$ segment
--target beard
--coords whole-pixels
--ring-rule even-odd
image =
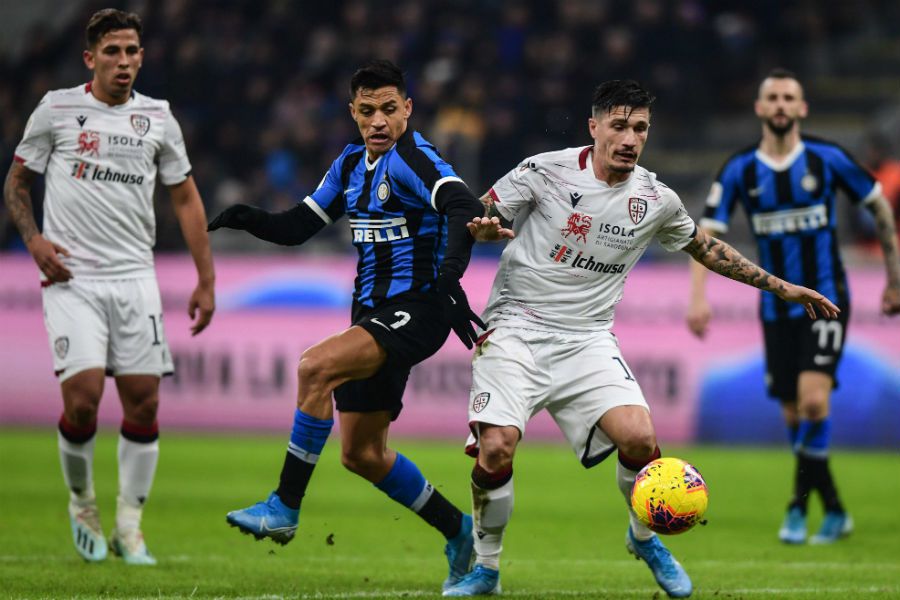
[[[766,119],[765,124],[770,131],[777,136],[783,137],[792,130],[796,121],[795,119],[788,119],[784,125],[778,125],[771,119]]]
[[[613,172],[620,173],[629,173],[633,172],[635,168],[634,165],[628,166],[618,166],[614,164],[609,164],[609,170]]]

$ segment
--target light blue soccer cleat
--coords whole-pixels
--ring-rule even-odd
[[[827,512],[820,528],[818,532],[809,539],[810,544],[831,544],[848,535],[853,532],[853,521],[851,516],[845,512]]]
[[[461,597],[499,594],[502,592],[499,577],[499,571],[488,568],[482,565],[476,565],[472,571],[466,575],[456,583],[443,591],[443,596],[448,597]]]
[[[115,555],[121,557],[127,565],[136,566],[153,566],[157,564],[157,560],[149,552],[144,541],[142,533],[138,530],[119,533],[114,529],[111,534],[109,540],[109,547]]]
[[[252,535],[258,540],[268,537],[277,543],[284,545],[292,540],[296,532],[299,516],[299,509],[292,509],[283,504],[276,492],[272,492],[266,501],[257,503],[250,507],[229,512],[226,516],[226,520],[231,526],[239,528],[243,533]]]
[[[692,592],[692,582],[684,569],[655,535],[646,541],[639,541],[634,537],[630,526],[626,536],[626,549],[638,559],[644,560],[653,574],[657,582],[670,597],[681,598],[690,596]]]
[[[68,508],[73,539],[77,551],[87,562],[98,562],[106,559],[108,552],[108,546],[103,534],[96,505],[93,501],[85,505],[79,505],[70,501]]]
[[[807,535],[806,516],[799,507],[791,507],[788,511],[778,533],[780,541],[787,544],[805,544]]]
[[[446,544],[444,552],[448,560],[449,570],[448,576],[443,583],[442,589],[446,590],[461,580],[469,571],[473,555],[473,521],[470,515],[464,514],[462,519],[460,532]]]

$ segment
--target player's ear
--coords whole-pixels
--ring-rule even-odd
[[[589,131],[592,139],[596,139],[597,131],[599,124],[597,120],[593,117],[590,117],[588,120]]]
[[[808,115],[808,105],[806,101],[802,101],[801,104],[799,116],[801,118],[806,118]]]
[[[405,101],[404,106],[404,114],[405,118],[409,118],[412,114],[413,104],[412,99],[408,97]]]
[[[754,110],[757,117],[761,118],[763,117],[761,104],[759,99],[758,101],[758,98],[754,103]]]
[[[83,51],[83,59],[84,63],[89,70],[94,70],[95,66],[93,52],[87,49]]]
[[[351,101],[348,105],[348,106],[351,116],[355,121],[356,119],[356,110],[354,105]]]

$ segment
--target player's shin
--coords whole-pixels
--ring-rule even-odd
[[[124,420],[121,425],[118,448],[119,493],[117,502],[116,529],[120,534],[140,530],[142,510],[151,490],[159,458],[158,424],[154,422],[150,427],[141,426]]]
[[[285,506],[295,510],[299,508],[313,471],[333,426],[333,419],[320,419],[306,414],[299,409],[296,410],[291,436],[280,477],[279,486],[276,493]]]
[[[798,460],[805,470],[808,488],[817,489],[821,495],[826,511],[843,513],[844,509],[840,501],[830,470],[828,462],[831,433],[831,423],[829,417],[817,421],[807,420],[801,420],[798,435],[797,450]]]
[[[462,520],[462,512],[440,494],[425,478],[414,463],[398,452],[394,464],[388,474],[379,482],[375,484],[377,488],[399,503],[416,513],[429,524],[440,531],[448,540],[454,538],[460,531]]]
[[[514,487],[512,477],[512,467],[497,473],[489,473],[476,462],[472,475],[472,498],[474,529],[475,534],[474,545],[476,556],[475,563],[499,572],[499,562],[502,551],[502,542],[505,529],[511,517],[514,504]]]
[[[84,427],[78,427],[69,423],[64,415],[60,418],[58,430],[58,445],[62,470],[65,482],[71,494],[71,501],[80,504],[93,501],[95,497],[93,481],[93,460],[95,441],[96,421]]]
[[[637,474],[645,465],[661,456],[658,446],[650,457],[639,459],[627,456],[619,450],[616,475],[617,484],[625,499],[628,508],[631,530],[634,538],[640,541],[649,539],[655,535],[652,531],[637,518],[631,507],[631,493]]]

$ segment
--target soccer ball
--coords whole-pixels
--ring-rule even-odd
[[[702,520],[708,504],[708,491],[706,483],[697,469],[689,463],[677,458],[665,457],[650,462],[637,474],[631,495],[631,505],[639,520],[654,532],[661,534],[677,534],[685,532]]]

